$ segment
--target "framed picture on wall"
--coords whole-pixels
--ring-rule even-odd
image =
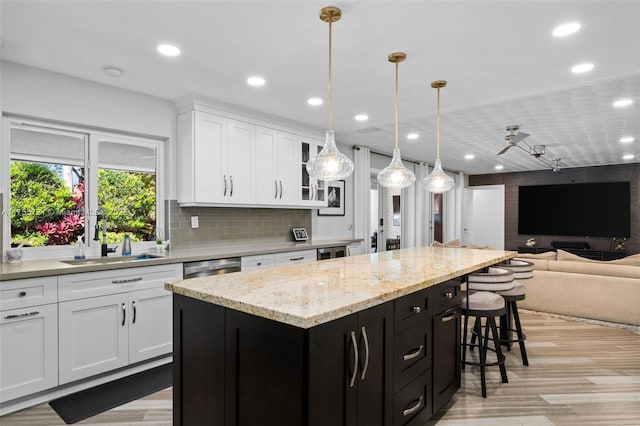
[[[327,182],[326,187],[326,191],[328,204],[327,208],[318,209],[318,216],[345,216],[345,181],[343,180],[337,181]]]

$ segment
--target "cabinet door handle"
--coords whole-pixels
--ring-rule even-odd
[[[7,315],[3,318],[7,319],[11,319],[28,317],[37,315],[41,312],[37,311],[33,311],[28,313],[16,314]]]
[[[277,180],[274,180],[275,188],[275,192],[274,199],[277,199],[278,197],[278,184]]]
[[[136,303],[135,301],[132,302],[133,314],[132,323],[135,324],[137,316],[137,312]]]
[[[223,175],[224,183],[224,191],[223,196],[226,196],[227,194],[227,180],[226,175]]]
[[[112,283],[115,284],[122,284],[135,282],[143,280],[143,278],[141,277],[136,277],[134,278],[118,280],[112,280]]]
[[[282,182],[281,180],[279,181],[280,185],[280,194],[279,198],[282,199],[282,192],[283,194],[282,186]]]
[[[122,319],[122,326],[125,326],[126,320],[126,308],[125,303],[122,303],[121,307],[122,307],[123,318]]]
[[[411,407],[403,411],[403,416],[407,416],[412,414],[418,411],[421,407],[424,401],[424,397],[420,395],[420,397],[416,403]]]
[[[350,332],[352,344],[354,356],[353,371],[350,380],[350,387],[354,386],[357,375],[359,359],[358,354],[358,350],[356,337],[355,331]]]
[[[442,323],[447,322],[452,320],[456,317],[456,313],[455,312],[451,314],[442,318],[441,321]]]
[[[448,299],[449,299],[453,298],[453,293],[451,292],[446,292],[445,294],[444,292],[444,297]]]
[[[363,326],[361,330],[365,345],[365,358],[364,365],[361,376],[361,380],[364,380],[368,369],[369,359],[369,344],[368,337],[366,332],[366,328]]]
[[[421,313],[422,310],[420,306],[412,306],[411,309],[413,313],[417,314]]]
[[[420,345],[416,350],[410,353],[405,354],[403,357],[403,359],[404,361],[408,361],[417,358],[421,354],[424,348],[424,345]]]
[[[233,180],[231,175],[229,176],[230,182],[230,196],[233,196]]]
[[[288,260],[293,261],[297,261],[302,260],[305,258],[302,256],[300,257],[291,258]]]
[[[19,297],[25,297],[27,294],[27,292],[25,291],[20,291],[19,293]]]

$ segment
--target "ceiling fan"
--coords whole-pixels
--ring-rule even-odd
[[[531,135],[523,132],[514,133],[519,130],[519,125],[511,125],[505,129],[510,133],[505,136],[505,139],[509,144],[495,155],[501,155],[503,154],[512,147],[517,147],[531,155],[544,164],[552,168],[553,172],[558,172],[561,168],[560,164],[561,158],[548,158],[545,156],[546,150],[546,146],[541,144],[531,146],[523,140]],[[522,145],[518,143],[522,141]],[[526,148],[522,146],[524,144]]]
[[[505,129],[510,133],[504,137],[509,144],[495,155],[501,155],[503,154],[512,147],[517,146],[518,142],[522,141],[530,135],[527,133],[522,132],[514,133],[519,130],[519,125],[511,125]],[[526,152],[530,152],[531,148],[528,144],[524,143],[530,148]]]

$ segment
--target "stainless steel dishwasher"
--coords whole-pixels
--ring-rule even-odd
[[[235,272],[239,272],[241,269],[241,257],[233,257],[231,258],[226,258],[220,259],[189,262],[185,262],[183,265],[183,275],[184,279],[207,276],[217,275]]]

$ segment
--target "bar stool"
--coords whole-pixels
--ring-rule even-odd
[[[481,388],[483,398],[487,398],[485,370],[487,366],[493,366],[498,365],[500,369],[501,377],[503,383],[508,383],[505,362],[505,357],[501,350],[495,318],[505,314],[505,302],[503,297],[495,293],[483,291],[477,292],[467,292],[462,301],[462,313],[464,316],[464,327],[462,347],[462,370],[467,365],[479,366],[481,375]],[[467,344],[468,324],[468,319],[471,315],[476,318],[478,341],[477,345],[472,342]],[[466,350],[467,346],[471,347],[478,346],[479,350],[479,362],[466,361]],[[495,352],[497,360],[494,362],[487,362],[487,350]],[[489,332],[491,332],[493,344],[493,348],[489,348]],[[487,326],[481,328],[480,323],[484,317]]]
[[[496,292],[505,298],[506,306],[506,313],[500,322],[500,341],[507,346],[507,350],[510,351],[513,343],[518,342],[520,349],[523,365],[528,366],[528,359],[525,344],[526,336],[523,332],[517,307],[517,301],[524,300],[526,296],[526,286],[518,281],[512,290],[500,291]],[[534,263],[523,260],[514,259],[498,264],[500,268],[509,270],[514,273],[514,278],[518,280],[525,280],[533,277],[533,273]],[[517,338],[512,338],[515,331]],[[512,326],[515,321],[515,328]]]

